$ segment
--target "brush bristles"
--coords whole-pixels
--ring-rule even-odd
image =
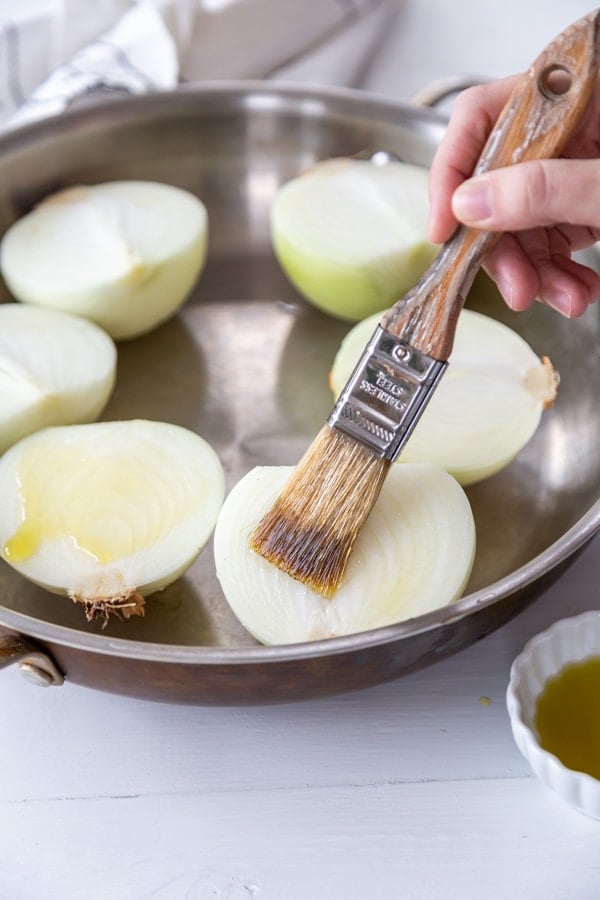
[[[319,433],[299,463],[282,493],[251,535],[250,547],[285,572],[327,598],[332,597],[339,586],[355,541],[379,494],[390,464],[359,443],[326,425]]]

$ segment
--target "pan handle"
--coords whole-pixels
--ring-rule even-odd
[[[478,78],[474,76],[460,75],[454,75],[441,78],[425,86],[412,96],[410,102],[417,106],[422,106],[434,108],[449,98],[469,88],[483,83],[490,79],[482,77]]]
[[[41,647],[30,640],[21,636],[0,631],[0,669],[16,663],[23,676],[36,685],[45,687],[63,685],[64,677],[52,659]]]

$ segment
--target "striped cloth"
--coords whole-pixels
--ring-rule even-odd
[[[0,11],[0,126],[9,127],[62,111],[76,99],[91,94],[109,96],[170,89],[183,82],[199,82],[218,79],[272,78],[327,84],[355,84],[377,48],[392,10],[389,0],[137,0],[3,0]]]

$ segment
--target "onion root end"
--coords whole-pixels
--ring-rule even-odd
[[[134,616],[145,616],[145,601],[143,596],[136,591],[132,590],[123,592],[115,596],[109,597],[85,597],[80,594],[74,593],[69,595],[73,601],[83,607],[88,622],[103,620],[102,628],[106,627],[111,616],[115,616],[119,620],[128,619]]]

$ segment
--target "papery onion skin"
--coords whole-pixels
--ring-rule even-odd
[[[0,267],[10,292],[20,301],[47,306],[85,317],[99,325],[117,341],[133,338],[150,331],[169,318],[180,308],[200,276],[206,260],[208,241],[208,216],[204,204],[189,192],[163,183],[136,181],[118,181],[89,186],[76,186],[51,195],[9,228],[0,245]]]
[[[95,324],[60,311],[13,303],[0,304],[0,454],[23,437],[48,426],[92,422],[100,416],[112,393],[116,378],[117,353],[113,340]]]
[[[426,235],[428,200],[426,170],[418,166],[393,162],[380,166],[366,160],[335,159],[319,162],[311,169],[288,182],[278,191],[271,208],[270,226],[273,249],[284,272],[303,296],[324,312],[349,321],[357,321],[388,306],[411,288],[436,255],[438,248],[429,242]]]
[[[531,439],[539,426],[543,411],[551,406],[555,398],[559,379],[548,357],[539,358],[523,338],[506,325],[480,313],[465,309],[460,314],[455,341],[448,368],[399,458],[399,462],[429,461],[444,467],[464,486],[478,482],[502,470],[515,458]],[[380,316],[376,315],[356,325],[346,336],[335,357],[330,374],[330,387],[336,397],[341,391],[371,334],[379,322]]]
[[[326,599],[283,572],[247,546],[252,528],[272,503],[292,471],[291,467],[259,467],[250,471],[233,489],[223,505],[215,530],[214,548],[217,576],[234,614],[255,638],[265,644],[286,644],[319,640],[386,626],[433,610],[451,602],[461,595],[471,572],[475,551],[475,525],[467,497],[458,483],[441,468],[425,463],[391,467],[379,498],[357,540],[340,587],[332,599]]]
[[[48,428],[17,443],[0,460],[0,553],[7,562],[28,579],[54,593],[68,595],[98,616],[126,609],[144,610],[139,599],[172,583],[190,566],[210,537],[224,498],[224,473],[216,452],[198,435],[179,426],[145,419]]]

